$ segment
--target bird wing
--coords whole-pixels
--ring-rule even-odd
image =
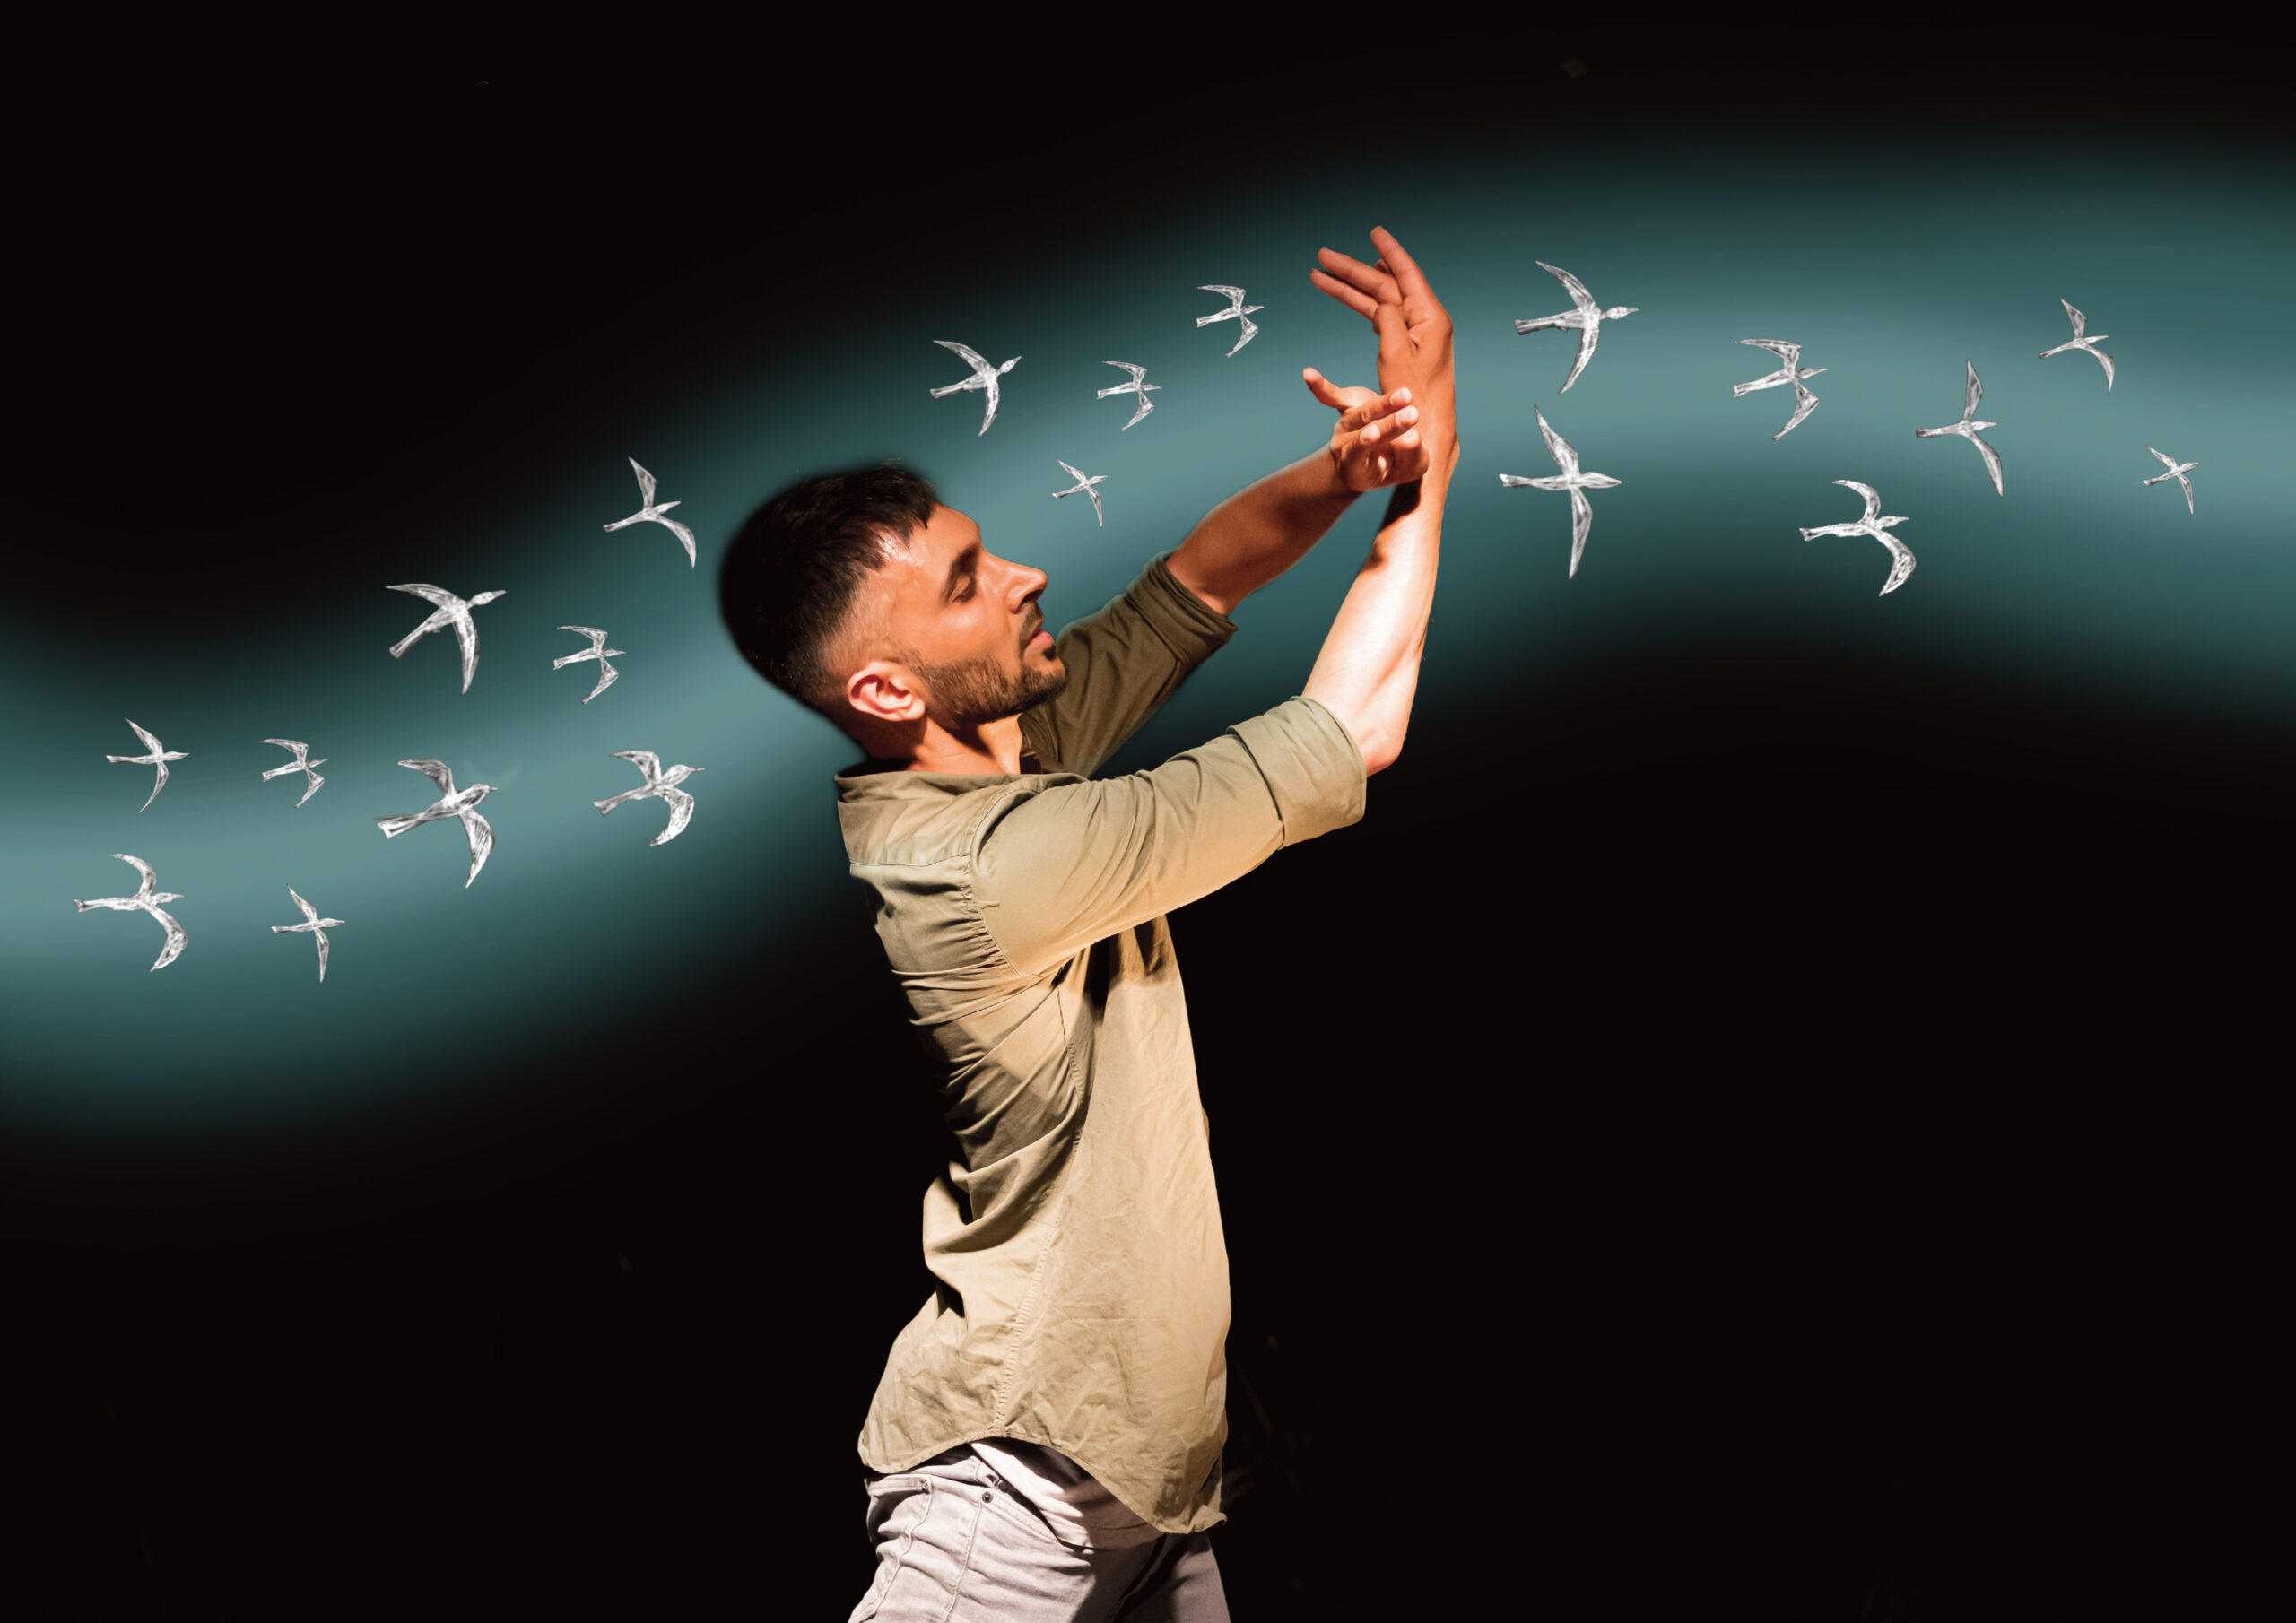
[[[2000,458],[1998,453],[1978,435],[1973,432],[1968,437],[1979,450],[1998,495],[2005,495]]]
[[[1133,383],[1136,385],[1144,379],[1144,367],[1130,363],[1113,361],[1107,361],[1103,363],[1126,370],[1131,375]],[[1126,386],[1114,386],[1119,390]]]
[[[1057,464],[1082,485],[1086,482],[1087,477],[1081,469],[1066,464],[1064,460],[1055,458]]]
[[[2088,351],[2099,360],[2104,369],[2108,381],[2109,393],[2112,388],[2115,373],[2114,362],[2111,357],[2100,350],[2091,346]]]
[[[317,771],[306,767],[309,785],[305,793],[294,805],[299,808],[325,785],[326,778]]]
[[[465,809],[459,814],[468,837],[472,855],[472,864],[466,888],[473,883],[491,851],[494,837],[491,825],[485,818],[474,809]]]
[[[1155,409],[1144,388],[1139,396],[1139,404],[1138,408],[1124,427],[1127,430]]]
[[[659,757],[654,751],[641,751],[613,752],[613,758],[625,759],[633,763],[641,772],[649,785],[659,778],[662,769]]]
[[[1981,383],[1974,369],[1973,361],[1967,361],[1967,381],[1965,395],[1965,404],[1962,421],[1966,422],[1973,419],[1982,397],[1983,390]]]
[[[1239,287],[1220,284],[1201,284],[1199,291],[1209,291],[1229,298],[1239,307],[1245,296],[1245,290]]]
[[[2076,341],[2084,335],[2085,328],[2085,317],[2083,313],[2061,298],[2060,302],[2070,319],[2074,335]]]
[[[964,344],[956,342],[937,340],[933,342],[956,354],[978,370],[987,374],[994,370],[981,354]]]
[[[1599,322],[1590,320],[1579,329],[1579,338],[1576,358],[1568,378],[1559,393],[1567,392],[1584,370],[1590,360],[1599,341]]]
[[[454,616],[453,625],[460,648],[463,676],[462,691],[466,694],[474,679],[480,651],[480,642],[474,618],[469,612],[465,612]]]
[[[138,872],[142,878],[138,896],[151,892],[156,886],[156,874],[152,865],[141,858],[125,854],[113,854],[117,859],[128,863]]]
[[[144,743],[150,753],[156,756],[166,752],[161,742],[148,731],[131,720],[126,722]]]
[[[557,628],[587,636],[593,639],[594,648],[602,647],[609,633],[600,629],[582,626],[566,625]]]
[[[1857,481],[1848,480],[1837,480],[1831,482],[1857,490],[1864,498],[1866,509],[1863,522],[1869,524],[1879,515],[1879,499],[1877,491],[1874,488]]]
[[[1735,341],[1743,345],[1765,348],[1779,357],[1786,368],[1791,369],[1798,367],[1802,346],[1797,342],[1750,339]]]
[[[169,768],[165,759],[155,762],[156,768],[154,787],[139,812],[148,808],[169,780]]]
[[[1591,528],[1591,504],[1582,490],[1573,485],[1570,491],[1572,513],[1572,547],[1568,576],[1574,578]]]
[[[422,597],[440,608],[448,608],[463,602],[457,596],[443,588],[422,583],[410,583],[389,586],[386,589],[406,593]]]
[[[1914,570],[1915,558],[1909,549],[1894,536],[1883,534],[1879,538],[1891,553],[1893,560],[1892,569],[1879,595],[1886,595],[1902,585]]]
[[[317,911],[290,885],[291,897],[303,915],[307,922],[316,924],[318,919]]]
[[[1087,484],[1086,491],[1092,502],[1096,516],[1096,526],[1105,528],[1104,513],[1101,496],[1095,482]]]
[[[308,745],[301,742],[281,738],[266,738],[260,742],[296,751],[299,758],[307,754]],[[283,768],[282,770],[293,769],[291,768]]]
[[[629,458],[641,490],[641,506],[649,506],[653,505],[657,485],[655,477],[633,458]]]
[[[698,553],[695,535],[691,528],[680,522],[665,517],[657,520],[676,535],[688,553],[691,566],[698,568]]]
[[[1785,426],[1773,438],[1775,442],[1807,418],[1819,406],[1820,399],[1796,378],[1794,382],[1796,404],[1796,410]]]
[[[2177,465],[2173,459],[2148,445],[2147,448],[2150,453],[2167,468],[2173,472]]]
[[[1240,332],[1236,343],[1227,353],[1231,357],[1256,336],[1260,328],[1248,317],[1239,315]]]
[[[601,667],[601,675],[591,691],[582,701],[586,705],[618,680],[619,673],[602,656],[599,661]]]
[[[2191,482],[2180,468],[2176,474],[2187,498],[2188,512],[2196,514],[2196,508],[2194,504],[2194,490]]]
[[[315,927],[317,922],[315,916],[313,933],[317,940],[318,965],[318,979],[323,983],[326,977],[329,951],[329,942],[324,929]]]
[[[180,955],[187,942],[187,932],[174,917],[162,909],[155,907],[145,909],[161,924],[166,934],[166,943],[152,968],[155,971],[165,967]]]
[[[677,837],[686,827],[691,818],[695,803],[693,796],[678,788],[665,788],[659,791],[659,797],[668,803],[669,820],[663,832],[650,842],[648,846],[659,846]]]
[[[1536,262],[1563,284],[1572,299],[1575,306],[1582,312],[1594,312],[1598,308],[1586,287],[1568,272],[1543,262]]]
[[[444,795],[451,795],[456,793],[452,771],[441,761],[425,758],[401,759],[397,764],[423,773],[435,782]]]
[[[1535,407],[1535,415],[1544,440],[1551,455],[1566,474],[1578,472],[1578,459],[1574,449],[1544,419],[1542,412]]]

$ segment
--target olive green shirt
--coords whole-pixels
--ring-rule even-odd
[[[941,1066],[947,1117],[961,1155],[923,1198],[923,1254],[937,1289],[895,1340],[858,1443],[869,1468],[895,1472],[978,1437],[1009,1436],[1059,1450],[1163,1532],[1196,1532],[1221,1521],[1219,1459],[1225,1436],[1226,1256],[1182,987],[1164,915],[1251,870],[1279,848],[1357,820],[1365,804],[1363,759],[1347,730],[1317,701],[1297,697],[1152,769],[1098,782],[1089,777],[1235,629],[1175,579],[1159,556],[1122,596],[1060,632],[1057,647],[1071,677],[1063,694],[1022,716],[1023,773],[969,775],[891,770],[874,761],[839,776],[839,817],[853,873],[878,893],[877,930],[925,1044]]]

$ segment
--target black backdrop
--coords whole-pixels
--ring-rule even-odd
[[[1475,716],[1427,716],[1359,829],[1303,849],[1178,917],[1234,1263],[1232,1516],[1219,1548],[1239,1617],[1452,1612],[1837,1619],[2228,1615],[2263,1567],[2266,1094],[2286,1061],[2260,1034],[2286,980],[2286,742],[1903,683],[1878,664],[1684,648],[1676,661],[1509,700],[1505,750]],[[9,1529],[0,1610],[57,1619],[843,1615],[867,1576],[850,1442],[890,1334],[915,1301],[916,1193],[941,1154],[918,1064],[860,916],[806,967],[744,965],[681,1010],[712,1080],[657,1107],[552,1078],[512,1079],[486,1114],[392,1124],[322,1163],[5,1145],[11,1474],[32,1505]],[[22,246],[9,457],[17,569],[59,620],[100,613],[123,579],[225,616],[234,582],[289,560],[306,579],[358,566],[312,543],[383,478],[417,501],[518,456],[594,391],[672,374],[800,288],[857,302],[921,271],[880,236],[960,200],[994,208],[1009,242],[1053,228],[1027,204],[1072,108],[1108,99],[1111,60],[1005,26],[718,44],[668,18],[651,34],[590,43],[409,25],[351,47],[248,38],[26,39],[48,75],[12,106]],[[1508,113],[1698,129],[1760,82],[1782,39],[1544,23],[1383,54],[1375,20],[1215,42],[1196,13],[1142,22],[1115,54],[1163,109],[1125,183],[1154,197],[1229,143],[1317,120],[1348,139]],[[1939,19],[1930,33],[1791,42],[1888,104],[2020,107],[2039,121],[2118,96],[2136,118],[2283,144],[2260,66]],[[1468,760],[1531,806],[1524,839],[1561,854],[1527,917],[1466,882],[1441,836],[1454,810],[1429,763]],[[601,187],[668,221],[734,178],[756,186],[756,230],[677,255],[588,251],[569,223]],[[952,124],[983,74],[999,87],[1001,144],[939,173],[855,133],[909,108]],[[821,1011],[811,1043],[749,1054],[743,1025],[763,998]],[[759,1076],[882,1075],[873,1090],[804,1090],[805,1161],[787,1156],[792,1103]],[[682,310],[602,361],[572,339],[636,307]],[[254,516],[213,471],[257,444],[276,476]],[[674,116],[607,123],[587,109],[675,91]],[[221,566],[190,573],[182,538],[230,535]]]

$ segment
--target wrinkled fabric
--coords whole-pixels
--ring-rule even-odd
[[[921,1038],[936,1062],[958,1157],[923,1198],[923,1252],[937,1289],[895,1340],[858,1444],[868,1467],[896,1473],[978,1437],[1006,1436],[1058,1450],[1161,1532],[1197,1532],[1218,1523],[1229,1302],[1226,1257],[1182,988],[1164,914],[1247,872],[1278,849],[1360,819],[1366,785],[1361,755],[1344,726],[1317,701],[1296,697],[1152,769],[1103,781],[1088,777],[1234,629],[1172,577],[1160,556],[1125,594],[1056,639],[1071,680],[1062,696],[1022,717],[1025,773],[981,775],[914,773],[870,762],[839,776],[839,815],[852,872],[878,895],[877,931]]]
[[[1230,1623],[1223,1588],[1207,1533],[1164,1534],[1141,1545],[1112,1549],[1088,1549],[1064,1542],[992,1467],[968,1447],[869,1482],[866,1523],[878,1561],[874,1581],[848,1623]]]

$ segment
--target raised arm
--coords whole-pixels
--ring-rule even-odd
[[[1420,415],[1407,385],[1384,378],[1381,390],[1339,387],[1309,367],[1302,378],[1315,399],[1340,413],[1325,447],[1257,481],[1209,512],[1167,562],[1172,575],[1217,613],[1228,615],[1245,596],[1274,580],[1318,542],[1359,493],[1417,480],[1430,464],[1416,423]],[[1356,308],[1370,318],[1377,304],[1369,299]]]
[[[1347,727],[1363,754],[1366,774],[1378,772],[1398,758],[1407,729],[1437,577],[1442,512],[1457,456],[1450,320],[1419,269],[1390,233],[1374,230],[1380,258],[1370,266],[1326,248],[1312,278],[1319,288],[1372,319],[1379,334],[1379,383],[1389,396],[1405,388],[1415,404],[1425,470],[1413,482],[1398,485],[1371,549],[1328,633],[1304,690]]]

